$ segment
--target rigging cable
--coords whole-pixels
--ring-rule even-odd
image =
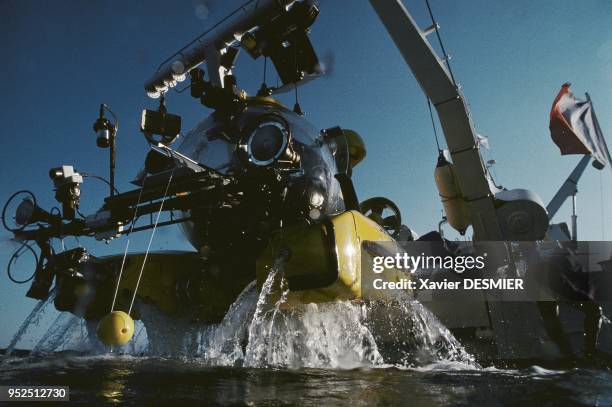
[[[170,174],[166,188],[160,206],[152,231],[145,254],[143,261],[136,284],[130,305],[128,311],[128,315],[130,315],[137,293],[141,279],[151,246],[164,204],[173,176],[174,168]]]
[[[446,52],[441,36],[439,32],[439,27],[437,22],[434,16],[430,5],[429,0],[425,0],[426,6],[430,17],[432,22],[432,26],[435,30],[439,45],[444,57],[445,62],[449,72],[450,76],[455,88],[458,88],[451,68],[450,62],[450,58]],[[441,153],[441,149],[433,115],[431,104],[431,100],[427,97],[427,101],[431,120],[435,138],[437,148],[439,153]]]
[[[432,125],[438,153],[441,153],[442,150],[441,150],[437,132],[432,110],[431,103],[430,99],[427,97],[426,99],[428,104],[429,112]]]
[[[439,27],[435,19],[430,5],[429,0],[425,0],[426,5],[432,22],[432,26],[434,29],[442,52],[444,57],[445,62],[448,68],[451,79],[455,87],[458,88],[451,68],[450,62],[450,58],[446,52],[441,36],[439,32]]]
[[[127,256],[129,246],[130,242],[130,235],[134,227],[137,218],[138,206],[141,201],[142,193],[144,189],[147,176],[145,175],[141,187],[131,222],[130,228],[127,234],[126,233],[127,240],[118,277],[115,289],[112,303],[111,308],[111,312],[113,312],[115,305],[119,287],[121,280]]]
[[[432,26],[435,31],[438,42],[444,58],[445,63],[448,69],[448,72],[455,88],[459,89],[454,76],[450,62],[450,57],[447,53],[443,43],[441,35],[439,31],[439,26],[435,18],[432,10],[430,4],[429,0],[425,0],[426,6],[430,17],[432,22]],[[488,167],[485,165],[486,172],[491,176],[491,172],[490,172]],[[431,103],[428,98],[428,100],[431,115]],[[436,136],[436,142],[438,142],[437,135]],[[439,144],[438,143],[438,150],[440,151]],[[497,186],[494,180],[493,183]],[[433,115],[432,120],[433,122]]]

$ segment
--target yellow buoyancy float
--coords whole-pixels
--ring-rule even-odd
[[[101,342],[110,347],[121,346],[129,342],[133,336],[134,332],[134,321],[128,314],[122,311],[113,311],[101,319],[98,325],[97,334]]]

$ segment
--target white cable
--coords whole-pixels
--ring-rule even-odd
[[[163,207],[173,176],[174,168],[170,175],[163,198],[161,202],[160,206],[148,244],[143,261],[136,284],[128,312],[128,315],[130,315],[137,293],[143,272],[155,233],[158,223]]]
[[[123,257],[119,275],[117,281],[112,303],[111,308],[111,312],[113,312],[116,301],[119,286],[121,281],[122,275],[126,260],[130,241],[129,237],[134,227],[134,225],[137,216],[138,206],[140,203],[146,180],[147,176],[145,175],[139,194],[133,217],[132,217],[130,229],[127,234],[127,241]]]
[[[113,312],[118,292],[118,289],[121,281],[122,275],[122,274],[126,260],[127,255],[130,242],[129,237],[128,239],[125,248],[125,249],[120,270],[115,289],[112,303],[111,308],[111,312]]]

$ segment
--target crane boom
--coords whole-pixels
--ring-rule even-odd
[[[549,220],[552,220],[556,213],[567,199],[577,193],[577,184],[591,158],[589,153],[582,158],[551,200],[546,208],[548,213]]]
[[[488,175],[480,153],[476,135],[464,98],[445,67],[427,39],[426,34],[418,27],[410,14],[400,0],[370,0],[371,4],[406,62],[416,78],[426,96],[430,99],[437,111],[456,172],[457,180],[471,216],[475,240],[503,240],[502,232],[496,213],[493,194],[490,188]]]

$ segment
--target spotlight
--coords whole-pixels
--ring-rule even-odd
[[[160,105],[157,111],[147,109],[143,110],[140,129],[151,144],[158,144],[167,145],[173,142],[178,136],[181,130],[181,118],[180,116],[168,113],[165,106],[165,100],[162,94],[160,101]],[[161,139],[157,140],[153,138],[153,135],[157,135],[161,137]]]
[[[57,216],[52,215],[48,212],[37,206],[35,202],[29,198],[24,198],[16,210],[14,218],[16,223],[21,226],[26,226],[36,222],[42,221],[51,224],[56,224],[58,220]]]
[[[111,143],[111,138],[115,136],[116,131],[116,127],[112,125],[110,121],[104,117],[104,112],[106,108],[105,104],[101,104],[100,109],[99,118],[95,122],[93,126],[94,131],[96,134],[96,142],[98,147],[103,148],[108,148]]]
[[[116,145],[115,141],[118,129],[118,120],[115,114],[105,104],[101,104],[100,107],[98,119],[94,123],[93,128],[96,134],[96,142],[98,147],[103,148],[109,148],[109,178],[110,196],[113,196],[115,192],[115,167],[116,153],[115,149]],[[108,111],[114,119],[115,123],[113,124],[107,119],[105,117],[105,111]]]

